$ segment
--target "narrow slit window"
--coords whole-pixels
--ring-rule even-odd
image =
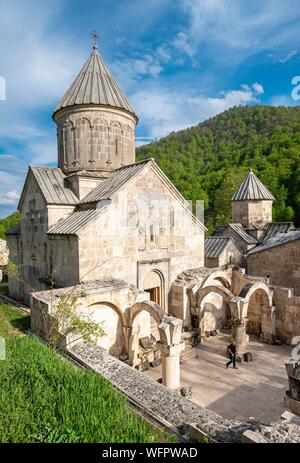
[[[150,226],[150,242],[154,242],[154,227],[152,223]]]

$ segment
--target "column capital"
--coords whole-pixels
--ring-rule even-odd
[[[185,347],[185,343],[183,342],[179,344],[171,346],[164,344],[159,341],[158,342],[157,344],[160,346],[161,350],[161,354],[164,356],[169,356],[171,357],[178,356]]]

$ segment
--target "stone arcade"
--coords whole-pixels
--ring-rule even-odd
[[[224,327],[230,327],[240,353],[246,352],[248,334],[255,334],[264,342],[272,343],[277,340],[288,344],[300,331],[300,300],[297,283],[300,260],[300,237],[292,224],[272,224],[272,195],[251,171],[232,199],[233,209],[233,223],[220,226],[206,242],[204,251],[204,225],[192,214],[186,201],[153,160],[135,161],[135,128],[138,118],[101,57],[95,45],[86,63],[54,111],[53,118],[57,126],[58,168],[29,166],[19,205],[22,221],[8,232],[7,237],[11,261],[20,268],[21,278],[9,277],[9,295],[32,306],[32,330],[43,335],[46,328],[41,313],[45,308],[50,316],[53,304],[59,297],[72,291],[79,295],[80,310],[102,323],[105,333],[96,343],[112,355],[137,368],[162,362],[162,383],[172,390],[180,387],[179,363],[180,353],[185,347],[184,340],[204,341]],[[297,249],[292,273],[279,282],[275,266],[279,247],[291,244]],[[266,252],[272,254],[265,267],[255,265],[255,256]],[[283,231],[286,240],[279,241]],[[276,245],[266,246],[275,239]],[[56,289],[49,289],[53,281]]]

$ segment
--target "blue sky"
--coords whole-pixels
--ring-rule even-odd
[[[57,153],[55,125],[50,118],[53,110],[86,60],[92,49],[91,30],[96,29],[102,37],[99,50],[141,119],[137,128],[137,145],[192,125],[238,104],[294,105],[300,103],[292,99],[292,78],[300,75],[300,0],[177,0],[102,0],[85,2],[72,0],[0,0],[0,76],[6,80],[6,99],[2,100],[0,87],[0,218],[16,209],[28,164],[55,166]]]

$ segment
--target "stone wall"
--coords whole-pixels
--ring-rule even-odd
[[[7,266],[9,259],[9,252],[6,241],[1,239],[0,240],[0,268],[3,267]]]
[[[261,201],[248,200],[246,201],[232,201],[232,223],[240,223],[246,228],[252,228],[253,226],[257,226],[261,228],[268,223],[272,222],[272,201],[265,200]]]
[[[79,280],[72,282],[96,280],[108,278],[122,279],[144,290],[144,282],[150,272],[155,271],[160,275],[164,294],[162,305],[167,311],[168,303],[168,296],[171,284],[179,273],[187,268],[200,267],[204,264],[204,232],[194,223],[183,207],[149,166],[117,193],[113,196],[110,204],[102,210],[97,219],[89,224],[80,232],[78,244],[78,254],[66,245],[60,245],[56,252],[65,254],[61,261],[62,266],[67,260],[70,267],[79,267]],[[59,275],[68,279],[67,268],[63,266]],[[153,239],[151,240],[150,225],[153,225]],[[69,239],[65,236],[61,235],[61,243]],[[62,280],[62,284],[69,283]]]
[[[222,252],[219,257],[213,258],[209,257],[205,257],[205,267],[212,268],[216,268],[224,266],[228,264],[233,264],[237,266],[241,266],[241,251],[235,243],[231,240],[226,246],[224,250]]]
[[[123,352],[127,352],[130,339],[133,352],[131,357],[137,365],[140,361],[138,357],[139,343],[139,339],[146,337],[150,337],[151,333],[150,313],[143,310],[136,315],[132,324],[130,321],[130,309],[136,303],[149,300],[149,294],[138,290],[129,286],[123,281],[112,279],[105,279],[105,280],[86,283],[79,285],[33,293],[31,296],[31,326],[32,330],[42,336],[46,335],[48,326],[51,321],[49,318],[55,311],[55,307],[60,297],[65,296],[77,296],[76,307],[78,315],[89,318],[94,321],[98,322],[102,327],[104,331],[104,335],[99,337],[96,342],[110,354],[119,357]],[[63,341],[66,343],[74,341],[71,335]]]
[[[300,297],[296,297],[293,293],[292,289],[290,288],[272,287],[274,294],[274,304],[276,308],[276,338],[282,342],[291,345],[292,337],[300,335]]]
[[[267,426],[253,419],[246,422],[240,422],[226,419],[208,409],[203,408],[199,405],[170,391],[160,384],[138,372],[122,362],[108,355],[99,347],[86,344],[78,344],[69,351],[70,355],[82,364],[105,377],[122,392],[141,410],[165,423],[171,430],[175,428],[180,434],[185,434],[188,439],[193,439],[190,433],[190,428],[189,424],[193,424],[193,430],[198,429],[196,439],[204,435],[211,441],[223,443],[238,443],[244,441],[244,433],[248,430],[255,432],[255,436],[266,442],[300,442],[300,430],[298,425],[285,422],[277,422]]]
[[[271,285],[277,286],[294,288],[294,293],[296,296],[300,296],[300,240],[287,243],[283,245],[267,249],[247,256],[247,273],[254,276],[269,277],[269,281]]]
[[[80,108],[74,109],[74,107],[68,108],[58,112],[55,116],[56,123],[58,124],[57,132],[58,140],[58,166],[66,173],[83,170],[111,171],[124,165],[135,163],[135,142],[134,135],[136,122],[134,117],[127,112],[112,108],[94,108],[81,106]]]
[[[47,288],[45,281],[49,278],[51,270],[57,270],[62,266],[67,279],[75,269],[70,263],[64,261],[63,254],[60,256],[57,247],[51,251],[47,233],[48,229],[59,221],[67,216],[74,210],[74,206],[47,205],[39,187],[33,175],[30,174],[27,184],[27,191],[22,204],[20,212],[21,216],[21,231],[20,235],[8,235],[8,244],[11,255],[11,261],[18,266],[20,273],[20,281],[13,277],[9,277],[9,293],[11,297],[18,299],[28,304],[30,303],[30,294],[33,290],[40,291]],[[58,257],[59,262],[53,258]]]

